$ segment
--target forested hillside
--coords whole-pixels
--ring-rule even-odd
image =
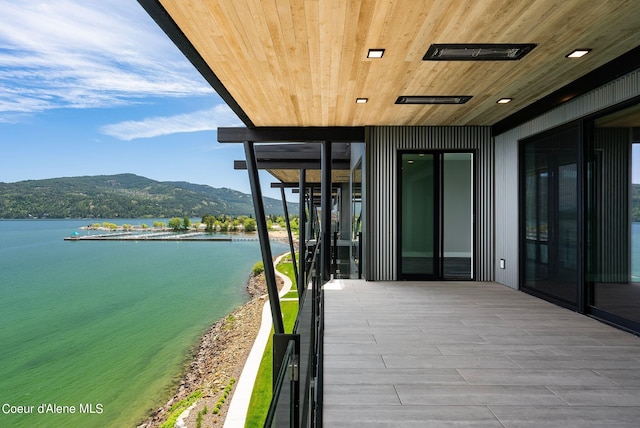
[[[7,219],[39,218],[164,218],[188,216],[198,218],[206,214],[219,215],[254,215],[252,200],[250,195],[226,188],[216,188],[184,182],[160,182],[132,174],[118,174],[120,175],[74,177],[24,181],[13,183],[0,183],[0,218]],[[276,199],[264,198],[266,214],[283,215],[282,201]],[[297,213],[297,204],[288,204],[292,213]]]

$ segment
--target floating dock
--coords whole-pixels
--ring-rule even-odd
[[[257,241],[259,237],[247,237],[243,236],[235,237],[228,236],[218,237],[211,236],[204,232],[185,233],[149,232],[140,233],[138,232],[118,232],[92,235],[74,235],[64,238],[65,241],[192,241],[198,241],[207,242],[216,241],[220,242],[243,241]]]

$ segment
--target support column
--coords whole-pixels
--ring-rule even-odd
[[[309,190],[308,208],[309,212],[309,240],[317,240],[318,237],[316,233],[316,214],[317,214],[314,203],[314,187],[310,185]]]
[[[299,288],[299,281],[295,251],[290,221],[289,216],[287,203],[285,193],[285,188],[281,186],[281,195],[283,203],[284,214],[285,218],[286,226],[288,234],[288,238],[292,260],[294,274],[296,282],[297,287]]]
[[[259,238],[270,305],[275,333],[280,334],[284,333],[284,326],[278,293],[272,254],[269,239],[265,213],[256,159],[253,142],[246,141],[244,144],[245,154],[249,176],[257,227]]]
[[[306,209],[306,169],[300,169],[299,188],[299,249],[300,259],[298,279],[298,290],[300,302],[302,301],[307,286],[306,275],[306,256],[307,252],[306,243],[306,224],[307,220]]]
[[[331,194],[332,187],[331,178],[331,141],[324,141],[322,145],[321,170],[321,222],[322,244],[322,278],[325,282],[330,280],[331,276]]]

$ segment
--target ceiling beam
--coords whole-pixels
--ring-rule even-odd
[[[239,143],[247,141],[258,142],[319,142],[323,141],[338,142],[364,142],[365,138],[365,127],[262,127],[252,128],[230,127],[220,127],[217,131],[218,142],[223,143]]]
[[[257,163],[258,169],[265,170],[265,169],[272,170],[297,170],[301,169],[312,170],[321,170],[320,160],[294,160],[296,159],[288,161],[282,160],[268,160],[264,161],[258,160]],[[332,160],[332,170],[350,170],[350,162],[338,159]],[[245,160],[234,160],[234,170],[247,170],[247,165]]]

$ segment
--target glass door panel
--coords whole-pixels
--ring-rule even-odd
[[[438,236],[435,232],[437,223],[438,192],[436,187],[438,170],[434,154],[418,153],[404,153],[401,157],[401,196],[400,206],[401,218],[401,244],[400,271],[402,277],[429,277],[437,275],[439,263],[438,256],[439,241]]]
[[[587,152],[589,171],[587,178],[588,202],[587,206],[588,242],[586,254],[587,265],[586,280],[589,292],[589,312],[635,331],[640,331],[640,127],[640,109],[637,105],[596,119],[591,124],[591,136]]]
[[[523,232],[522,251],[522,287],[530,292],[542,294],[546,298],[560,301],[571,307],[578,307],[578,233],[579,229],[578,216],[578,149],[579,133],[577,128],[572,127],[555,131],[525,140],[523,147],[522,169],[525,173],[521,183],[522,194]]]
[[[469,153],[444,153],[442,159],[443,170],[442,179],[442,242],[442,277],[449,279],[473,279],[473,253],[472,249],[473,239],[473,155]]]

